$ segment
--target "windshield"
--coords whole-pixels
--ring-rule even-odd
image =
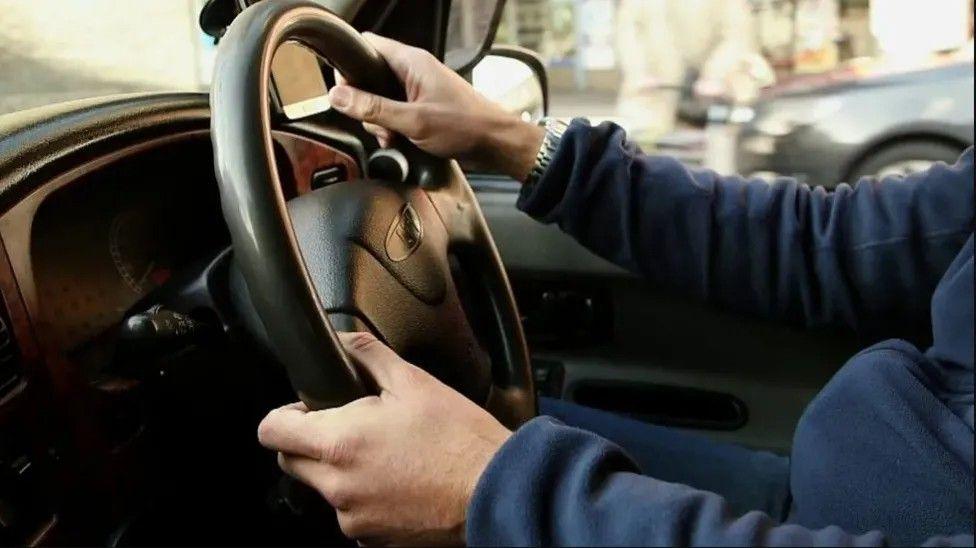
[[[2,19],[0,26],[0,114],[69,100],[120,93],[168,90],[202,91],[209,87],[214,51],[213,41],[199,30],[197,16],[205,0],[0,0]]]
[[[916,5],[898,0],[663,0],[509,0],[497,41],[540,51],[549,66],[556,115],[587,115],[597,119],[664,121],[674,118],[655,110],[641,94],[706,97],[731,96],[737,101],[751,101],[761,87],[786,82],[799,75],[829,72],[852,62],[885,54],[898,68],[927,63],[930,52],[971,51],[972,0],[941,0]],[[0,0],[0,114],[63,101],[111,94],[150,91],[203,91],[209,88],[215,49],[212,39],[201,32],[196,19],[205,0]],[[460,0],[453,7],[449,57],[464,57],[465,46],[483,33],[494,1]],[[649,142],[674,128],[669,122],[646,128],[624,123]],[[665,97],[674,104],[669,110],[678,110],[679,100]],[[564,92],[572,97],[564,102],[558,95]]]
[[[214,40],[199,30],[198,15],[206,0],[0,0],[0,12],[3,16],[0,32],[0,114],[70,100],[104,95],[150,91],[203,91],[209,87],[215,52]],[[495,0],[458,0],[452,6],[449,29],[447,62],[456,68],[468,64],[480,50],[490,26],[496,5]]]

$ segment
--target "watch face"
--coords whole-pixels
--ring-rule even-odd
[[[544,118],[540,123],[546,130],[545,134],[534,164],[528,176],[524,182],[526,186],[533,186],[543,175],[547,169],[558,147],[560,141],[565,131],[569,127],[566,123],[560,120],[551,118]]]
[[[554,133],[557,138],[561,137],[569,127],[568,123],[562,120],[558,119],[552,119],[547,125],[547,129]]]

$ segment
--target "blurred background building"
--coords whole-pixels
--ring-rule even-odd
[[[922,2],[899,0],[509,0],[498,41],[517,44],[539,51],[550,67],[554,92],[565,99],[553,101],[571,111],[577,104],[600,118],[617,118],[644,133],[647,141],[673,130],[680,96],[725,96],[740,102],[754,98],[759,89],[799,74],[824,73],[853,62],[884,57],[890,62],[916,62],[935,53],[971,47],[973,0],[933,0]]]
[[[737,132],[709,123],[716,116],[744,123],[755,114],[736,106],[762,106],[767,97],[804,83],[809,86],[847,80],[879,73],[918,70],[960,55],[972,64],[973,0],[630,0],[507,0],[496,42],[523,46],[540,53],[549,70],[552,93],[551,110],[556,116],[585,116],[594,121],[611,120],[621,123],[644,148],[655,148],[722,170],[736,169]],[[0,113],[88,96],[151,90],[206,90],[209,84],[214,52],[212,41],[198,30],[197,16],[204,0],[0,0]],[[494,0],[463,0],[474,3]]]

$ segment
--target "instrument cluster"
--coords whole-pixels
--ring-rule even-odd
[[[172,162],[178,151],[118,165],[54,192],[39,208],[32,227],[31,256],[35,285],[45,329],[63,349],[70,349],[90,339],[119,322],[130,307],[155,288],[165,283],[177,270],[222,248],[229,241],[220,212],[216,185],[212,173],[184,173],[179,167],[196,163]]]

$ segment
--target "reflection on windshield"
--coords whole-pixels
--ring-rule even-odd
[[[68,100],[111,94],[166,90],[206,90],[209,84],[214,48],[212,41],[198,30],[197,17],[203,0],[102,0],[69,1],[59,0],[0,0],[3,23],[0,27],[0,114]]]

